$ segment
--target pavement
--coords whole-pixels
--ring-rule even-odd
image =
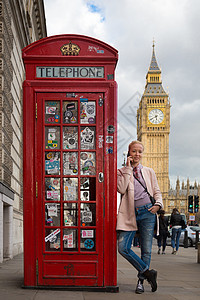
[[[6,261],[0,264],[0,300],[9,300],[13,299],[18,300],[41,300],[54,299],[61,300],[65,299],[74,300],[116,300],[120,299],[125,300],[143,299],[166,300],[172,300],[176,299],[183,300],[200,300],[200,265],[197,261],[197,251],[194,247],[190,248],[186,248],[180,247],[178,252],[175,256],[171,254],[171,247],[167,246],[165,255],[157,255],[157,245],[154,243],[152,251],[152,257],[151,268],[158,270],[158,290],[154,293],[151,292],[150,286],[146,281],[144,285],[145,289],[145,293],[140,295],[135,294],[135,290],[137,273],[135,269],[122,257],[118,254],[118,279],[119,293],[92,292],[80,291],[50,290],[26,289],[22,288],[23,282],[23,254],[18,255],[11,260]],[[138,254],[140,253],[140,249],[134,246],[134,251]]]

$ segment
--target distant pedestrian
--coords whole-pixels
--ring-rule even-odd
[[[166,242],[168,234],[168,219],[165,215],[165,211],[164,210],[160,210],[159,215],[159,234],[157,238],[158,250],[158,254],[160,254],[161,252],[161,247],[162,245],[162,254],[165,254]]]
[[[137,236],[137,233],[134,237],[133,242],[133,246],[136,247],[140,247],[139,238],[139,236]]]
[[[182,229],[182,218],[177,208],[174,208],[171,215],[170,222],[170,226],[172,229],[171,244],[173,251],[172,249],[172,254],[176,254],[179,248],[179,241]]]

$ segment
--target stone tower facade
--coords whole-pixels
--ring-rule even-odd
[[[169,145],[170,123],[170,102],[168,94],[165,91],[162,85],[161,70],[158,65],[155,55],[155,45],[153,44],[152,56],[149,68],[146,77],[146,83],[144,92],[141,98],[137,112],[137,137],[144,145],[145,150],[142,161],[143,165],[153,168],[156,174],[163,198],[165,208],[167,211],[168,203],[169,179]]]

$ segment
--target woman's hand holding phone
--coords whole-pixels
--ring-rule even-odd
[[[127,161],[126,166],[127,166],[131,167],[132,165],[133,159],[132,155],[131,157],[129,152],[128,151],[127,157]]]

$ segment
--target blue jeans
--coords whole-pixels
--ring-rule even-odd
[[[160,229],[159,236],[157,238],[157,244],[160,249],[162,245],[162,251],[164,252],[166,247],[167,233],[166,231],[161,231]]]
[[[151,257],[152,242],[153,238],[156,215],[148,211],[149,208],[152,207],[152,204],[148,204],[140,207],[135,210],[136,216],[137,225],[139,230],[140,237],[141,259],[131,248],[133,239],[137,231],[119,231],[118,242],[118,249],[119,253],[131,263],[138,271],[138,276],[140,279],[144,279],[143,273],[148,269],[150,265]]]
[[[175,243],[176,245],[176,251],[178,251],[179,247],[179,241],[182,229],[183,228],[176,229],[178,228],[172,228],[172,232],[171,243],[172,248],[175,248]],[[176,243],[175,241],[176,239]]]

